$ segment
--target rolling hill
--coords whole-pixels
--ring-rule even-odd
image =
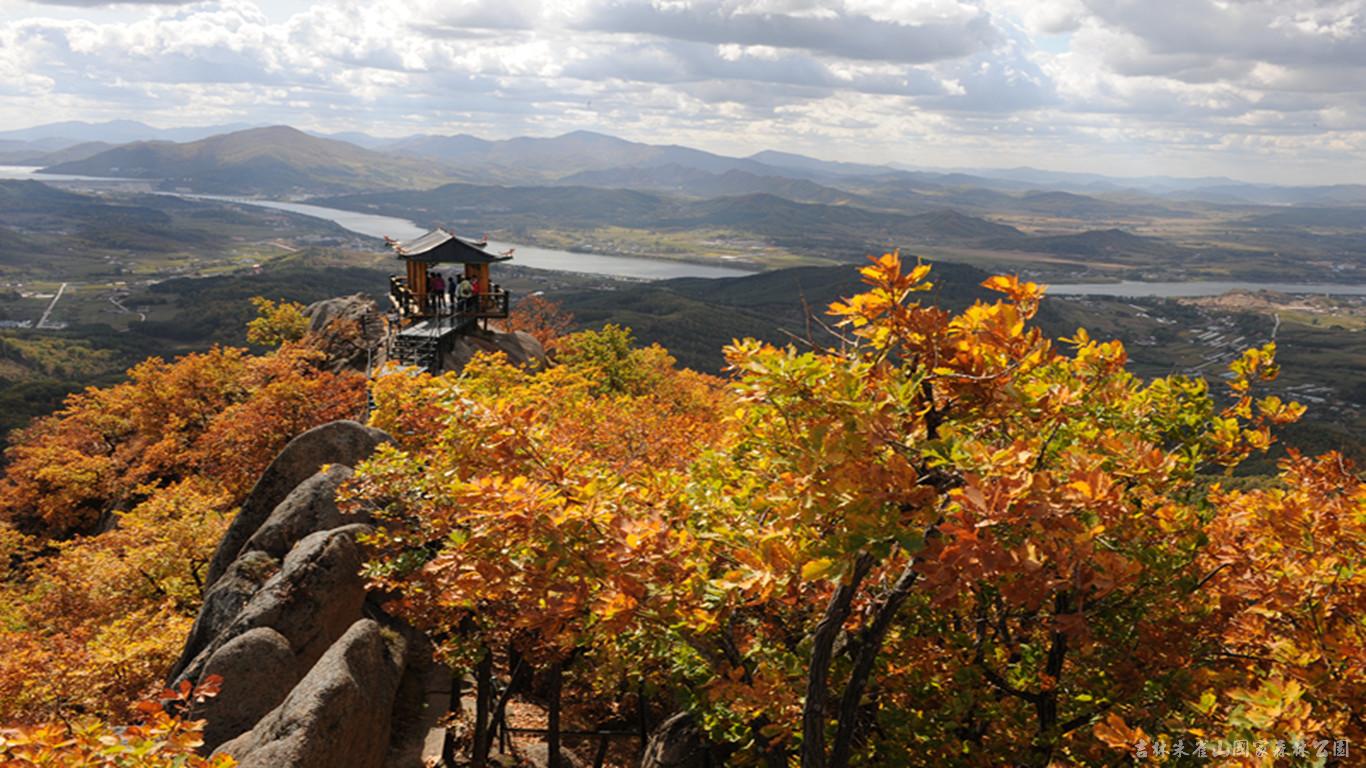
[[[171,187],[186,186],[198,192],[245,194],[333,193],[369,189],[413,188],[451,179],[451,175],[432,163],[375,152],[340,141],[315,137],[289,127],[277,126],[230,133],[183,144],[157,141],[122,145],[81,160],[55,164],[43,170],[49,173],[156,179]]]
[[[32,158],[30,164],[44,167],[85,160],[103,152],[113,149],[118,145],[107,142],[95,141],[77,144]]]
[[[1194,257],[1190,251],[1161,239],[1136,235],[1116,228],[1072,234],[1024,238],[1006,238],[989,240],[984,243],[987,247],[1008,250],[1012,249],[1112,262],[1129,263],[1179,262]]]
[[[656,145],[634,142],[591,131],[576,131],[555,137],[521,137],[504,140],[486,140],[467,135],[415,137],[386,146],[387,151],[438,160],[466,170],[476,169],[491,178],[506,180],[555,180],[581,172],[615,169],[650,168],[673,165],[709,173],[722,173],[739,170],[760,175],[793,175],[783,169],[750,159],[729,157],[677,145]]]
[[[182,254],[206,263],[227,256],[243,244],[290,236],[331,237],[344,236],[344,230],[319,219],[283,212],[214,201],[192,200],[158,194],[89,195],[70,192],[36,181],[0,180],[0,272],[67,279],[114,278],[121,274],[114,268],[157,263],[167,254]]]
[[[908,215],[851,206],[799,202],[771,194],[750,194],[693,201],[633,190],[559,186],[510,187],[451,184],[433,190],[378,193],[325,198],[312,201],[325,206],[411,218],[426,226],[453,226],[458,229],[520,231],[549,226],[570,229],[605,227],[667,231],[724,230],[756,236],[795,252],[843,260],[858,260],[871,250],[891,244],[962,242],[1024,236],[1016,229],[947,210]]]
[[[820,184],[810,180],[770,175],[762,175],[737,169],[732,169],[718,174],[674,163],[657,166],[616,168],[575,173],[558,180],[559,184],[617,189],[634,189],[703,198],[756,194],[771,194],[799,202],[877,204],[847,191]]]

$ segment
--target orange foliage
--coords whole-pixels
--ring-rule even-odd
[[[63,409],[15,435],[0,488],[0,722],[27,721],[71,712],[126,718],[129,704],[154,689],[174,661],[202,601],[203,573],[234,509],[267,464],[291,437],[315,425],[357,414],[364,401],[364,377],[353,373],[331,373],[319,367],[321,355],[300,342],[261,357],[222,347],[169,362],[151,358],[129,371],[128,382],[73,395]]]
[[[433,631],[469,620],[488,631],[447,640],[443,650],[457,655],[517,636],[526,654],[554,659],[573,649],[585,635],[628,620],[649,585],[678,570],[679,552],[668,533],[670,510],[661,505],[642,517],[637,508],[668,497],[655,478],[682,468],[720,434],[723,397],[714,378],[672,368],[673,360],[657,348],[634,350],[620,328],[567,337],[569,347],[592,350],[565,364],[534,372],[513,368],[501,356],[476,358],[459,376],[387,375],[374,382],[375,423],[400,438],[398,447],[382,450],[350,493],[357,500],[397,491],[402,495],[379,513],[384,525],[368,542],[378,556],[400,556],[410,540],[445,542],[432,561],[414,572],[377,566],[370,572],[376,585],[400,587],[404,596],[395,608]],[[613,386],[603,370],[612,369],[624,386]]]
[[[1204,556],[1214,608],[1221,620],[1216,626],[1230,673],[1220,676],[1239,687],[1228,695],[1235,701],[1226,714],[1227,721],[1248,739],[1288,739],[1318,732],[1349,740],[1353,747],[1366,743],[1366,723],[1361,705],[1366,701],[1366,517],[1366,485],[1337,453],[1311,459],[1293,453],[1283,464],[1279,485],[1247,492],[1214,491],[1214,502],[1219,513],[1208,528],[1211,544]]]
[[[0,722],[32,721],[67,710],[113,717],[125,715],[128,704],[147,694],[175,660],[201,601],[203,571],[227,523],[228,496],[210,482],[193,479],[163,489],[132,510],[118,515],[118,527],[103,534],[61,542],[54,551],[26,564],[24,577],[0,585]]]
[[[1303,408],[1252,391],[1277,374],[1273,345],[1248,351],[1231,366],[1228,395],[1218,398],[1203,379],[1173,376],[1143,382],[1129,372],[1123,344],[1093,340],[1083,329],[1059,346],[1032,325],[1044,290],[1012,276],[991,277],[982,285],[1000,295],[955,315],[917,301],[931,270],[888,253],[863,270],[868,289],[830,307],[848,338],[840,348],[802,351],[743,340],[726,351],[734,377],[729,396],[674,369],[663,349],[634,349],[621,328],[564,338],[552,369],[530,374],[487,359],[457,377],[389,376],[377,383],[375,423],[401,438],[357,474],[351,500],[379,509],[370,579],[399,597],[397,607],[456,655],[510,639],[539,662],[577,658],[572,684],[611,690],[640,679],[691,710],[711,736],[738,751],[734,760],[822,766],[927,764],[973,766],[1119,763],[1141,740],[1210,737],[1362,738],[1359,704],[1363,699],[1363,492],[1359,478],[1336,457],[1290,460],[1278,486],[1240,494],[1211,487],[1210,476],[1273,444],[1272,426],[1297,419]]]
[[[140,702],[138,722],[124,727],[113,726],[96,718],[82,717],[23,728],[0,729],[0,765],[16,768],[47,766],[54,768],[81,766],[92,768],[229,768],[236,763],[228,756],[208,758],[196,754],[195,749],[202,745],[202,721],[188,722],[168,712],[183,709],[192,701],[200,701],[217,693],[220,680],[212,677],[194,691],[186,684],[179,690],[166,690],[159,699]]]
[[[220,479],[235,498],[244,495],[253,478],[290,437],[316,424],[355,414],[363,402],[364,378],[354,373],[334,374],[315,368],[316,352],[295,344],[266,357],[254,357],[239,349],[216,347],[208,352],[188,355],[170,363],[153,357],[130,370],[128,382],[71,396],[63,409],[16,433],[6,454],[9,463],[0,485],[0,519],[26,532],[58,538],[90,529],[107,513],[145,496],[151,488],[202,472]]]
[[[566,334],[574,325],[573,315],[567,311],[558,303],[539,294],[532,294],[518,301],[511,309],[508,317],[502,322],[503,330],[510,332],[525,332],[536,338],[548,352],[555,349],[560,338]]]

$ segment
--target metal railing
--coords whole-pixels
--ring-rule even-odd
[[[459,319],[507,318],[510,310],[510,292],[500,288],[492,292],[484,292],[468,298],[461,298],[445,294],[432,293],[426,295],[425,306],[410,288],[405,279],[392,274],[389,279],[390,288],[389,293],[390,299],[402,317],[429,317],[440,318],[451,317]]]

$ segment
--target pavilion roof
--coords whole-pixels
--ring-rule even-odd
[[[444,229],[437,229],[410,240],[401,242],[386,238],[386,242],[395,252],[400,259],[430,263],[488,264],[510,260],[512,254],[496,254],[486,250],[487,241],[474,241],[459,237]]]

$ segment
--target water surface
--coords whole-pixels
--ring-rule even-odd
[[[1290,294],[1341,295],[1366,295],[1366,285],[1345,283],[1300,283],[1278,282],[1212,281],[1164,282],[1121,281],[1110,283],[1065,284],[1049,284],[1047,293],[1061,296],[1073,295],[1092,296],[1182,298],[1216,296],[1232,291],[1254,291],[1267,290]]]
[[[513,264],[534,268],[650,280],[683,277],[735,277],[754,274],[754,270],[680,262],[671,260],[583,253],[490,240],[487,250],[497,253],[513,250]],[[214,200],[277,209],[331,221],[350,231],[377,238],[388,237],[400,240],[411,239],[427,231],[411,221],[399,218],[332,208],[302,203],[214,195],[180,194],[184,198]]]
[[[496,252],[513,250],[514,264],[533,268],[649,280],[689,277],[715,278],[743,276],[756,273],[752,269],[682,262],[673,260],[583,253],[490,240],[489,250]],[[427,232],[410,220],[295,202],[206,194],[158,192],[186,199],[220,201],[275,209],[331,221],[352,232],[376,238],[390,237],[400,240],[410,239]],[[23,166],[0,166],[0,179],[27,179],[56,183],[81,182],[80,186],[134,182],[153,184],[148,180],[133,180],[37,173],[38,168]]]

